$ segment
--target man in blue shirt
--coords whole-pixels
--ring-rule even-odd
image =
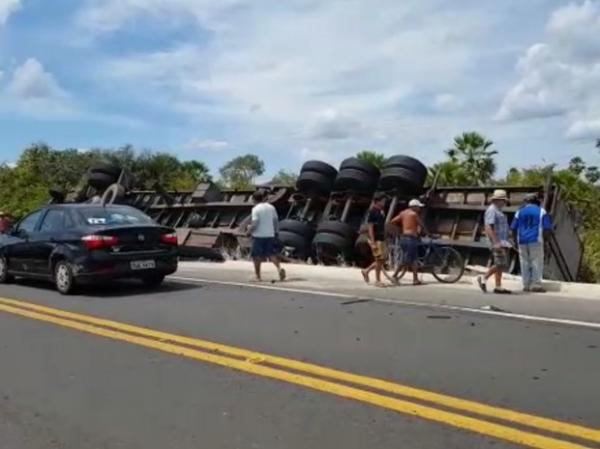
[[[552,225],[550,216],[540,205],[539,199],[536,194],[532,194],[525,198],[526,205],[515,214],[511,227],[519,246],[519,250],[522,280],[524,291],[541,292],[545,291],[542,286],[542,280],[544,265],[544,238],[548,239],[549,234],[552,230]]]

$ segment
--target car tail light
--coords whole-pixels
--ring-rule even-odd
[[[83,245],[89,250],[94,250],[105,249],[113,247],[117,245],[118,241],[117,237],[113,236],[97,235],[89,235],[82,237]]]
[[[161,242],[165,244],[172,245],[178,245],[178,241],[177,236],[174,232],[169,234],[162,234],[161,237]]]

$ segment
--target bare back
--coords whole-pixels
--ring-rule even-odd
[[[407,209],[403,211],[392,220],[393,224],[401,227],[403,235],[408,235],[416,237],[418,236],[420,231],[421,221],[418,213],[417,213],[411,209]]]

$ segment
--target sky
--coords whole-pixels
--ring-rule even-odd
[[[29,143],[43,141],[56,148],[118,147],[124,145],[172,152],[183,159],[205,160],[213,170],[239,154],[256,153],[265,160],[269,175],[281,169],[298,170],[303,160],[321,159],[335,164],[363,149],[414,156],[429,164],[442,159],[454,136],[464,131],[479,131],[495,143],[501,173],[510,167],[550,163],[566,164],[573,154],[600,165],[594,142],[600,135],[600,0],[566,1],[544,0],[373,0],[67,0],[0,0],[0,162],[12,163]]]

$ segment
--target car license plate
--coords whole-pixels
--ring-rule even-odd
[[[130,266],[132,270],[140,270],[151,269],[155,268],[156,265],[154,260],[143,260],[139,261],[132,261],[130,262]]]

